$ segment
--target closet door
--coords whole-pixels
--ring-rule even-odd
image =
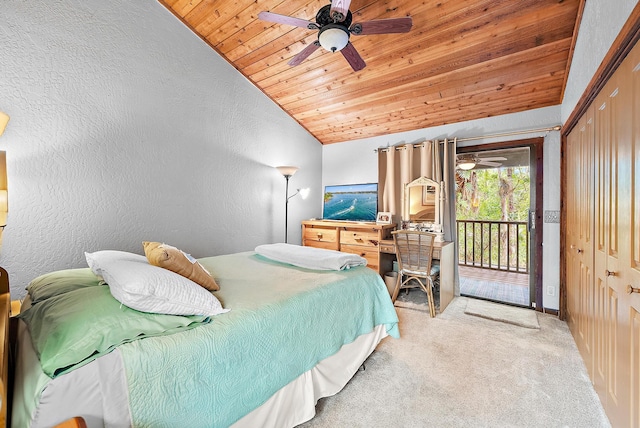
[[[576,251],[578,231],[577,222],[579,185],[580,181],[578,173],[579,169],[579,156],[580,136],[583,127],[582,118],[576,128],[567,136],[564,155],[565,161],[566,193],[565,191],[566,205],[566,240],[565,250],[566,272],[567,314],[567,323],[575,339],[579,335],[578,319],[579,315],[579,288],[577,255]],[[581,351],[580,344],[576,339],[578,347]],[[584,353],[582,357],[586,360]]]
[[[616,427],[640,427],[640,45],[636,45],[595,99],[592,106],[567,138],[567,227],[566,240],[568,322],[593,383],[612,425]]]
[[[593,375],[593,257],[593,247],[594,167],[594,127],[593,108],[589,108],[567,140],[567,237],[568,241],[566,258],[567,262],[568,322],[590,375]]]
[[[594,252],[594,294],[593,298],[594,346],[592,382],[604,407],[606,400],[606,389],[607,359],[606,344],[607,318],[605,313],[607,292],[606,288],[607,278],[604,274],[607,268],[607,258],[609,242],[607,230],[608,218],[610,210],[607,201],[610,191],[609,168],[610,156],[609,149],[610,105],[607,91],[610,87],[605,87],[595,101],[596,111],[595,167],[595,186],[594,190],[595,200],[595,229]]]
[[[625,262],[623,277],[624,284],[627,288],[625,307],[629,314],[628,355],[630,381],[629,388],[630,399],[629,418],[629,426],[640,427],[640,292],[635,292],[634,289],[640,291],[640,45],[636,45],[625,61],[626,73],[623,88],[629,95],[630,106],[626,116],[631,125],[629,129],[629,179],[622,183],[621,194],[628,195],[627,204],[629,231],[626,243]]]
[[[617,242],[617,189],[615,185],[617,180],[616,149],[613,121],[614,101],[618,100],[619,92],[614,75],[595,100],[595,160],[594,164],[595,182],[595,214],[594,269],[593,319],[594,324],[593,361],[592,381],[605,409],[607,405],[609,388],[608,381],[610,373],[615,372],[615,368],[616,342],[612,338],[616,337],[618,328],[618,294],[613,287],[615,278],[606,275],[609,266],[615,265],[618,253]]]
[[[581,133],[580,145],[581,149],[580,166],[580,181],[581,185],[578,206],[579,211],[578,220],[579,230],[577,254],[579,264],[580,296],[580,332],[584,339],[584,345],[585,361],[590,361],[589,373],[593,373],[593,337],[594,333],[593,310],[594,282],[593,278],[594,218],[594,186],[595,182],[594,175],[594,159],[595,125],[594,110],[591,106],[584,115],[584,129]]]
[[[593,361],[594,320],[593,315],[594,280],[593,275],[594,253],[593,255],[594,214],[594,128],[595,122],[593,108],[589,108],[583,118],[584,122],[580,140],[579,176],[580,182],[580,190],[577,203],[578,210],[576,223],[578,230],[576,249],[577,270],[579,285],[579,303],[580,307],[579,328],[583,343],[585,361],[590,362],[588,369],[591,374],[594,370]]]
[[[596,128],[598,132],[597,143],[603,156],[598,179],[602,200],[596,203],[596,226],[602,239],[597,243],[595,259],[596,299],[604,304],[600,310],[605,320],[596,331],[596,368],[595,385],[613,426],[638,426],[638,398],[637,394],[639,339],[638,329],[640,306],[633,295],[628,293],[628,287],[638,276],[639,267],[637,245],[638,236],[637,211],[638,188],[635,183],[638,170],[637,148],[634,141],[637,127],[637,65],[637,46],[618,69],[597,99],[597,103],[600,107],[597,113]],[[602,218],[598,219],[598,212],[602,213]]]

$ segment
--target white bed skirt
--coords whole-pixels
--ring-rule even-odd
[[[50,427],[75,416],[83,416],[89,428],[131,426],[125,371],[120,353],[116,350],[78,369],[49,381],[41,396],[38,407],[29,418],[27,405],[33,393],[24,390],[25,379],[41,369],[24,322],[20,321],[18,329],[18,360],[16,364],[12,427]],[[293,427],[314,418],[315,406],[320,398],[336,394],[345,386],[387,333],[384,325],[378,325],[372,332],[360,336],[353,342],[344,346],[334,355],[325,359],[277,392],[262,405],[236,422],[234,428],[271,427],[276,428]]]

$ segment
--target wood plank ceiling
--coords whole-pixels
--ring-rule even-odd
[[[350,7],[354,23],[372,20],[412,16],[413,24],[411,31],[405,34],[351,35],[350,40],[367,64],[363,70],[354,72],[341,54],[318,49],[299,65],[291,68],[286,62],[317,39],[318,31],[258,20],[258,12],[265,11],[315,22],[316,12],[330,0],[158,0],[323,144],[327,144],[412,130],[561,104],[573,44],[573,40],[582,0],[352,0]]]

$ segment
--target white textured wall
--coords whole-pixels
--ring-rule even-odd
[[[560,223],[543,222],[543,264],[542,287],[544,308],[559,310],[560,270]],[[543,194],[544,211],[560,211],[560,196],[561,144],[560,132],[551,132],[544,140],[544,152],[543,171],[544,175]]]
[[[550,127],[560,124],[560,105],[530,111],[452,124],[402,133],[359,140],[351,142],[328,145],[323,147],[323,185],[332,184],[366,182],[377,181],[377,156],[373,149],[405,143],[418,143],[427,139],[462,138],[504,133],[528,129],[538,129]],[[559,279],[559,224],[543,224],[543,279],[544,307],[550,309],[558,309]],[[544,175],[543,210],[560,210],[559,184],[560,180],[559,146],[560,142],[559,132],[553,131],[545,136],[544,149]],[[534,133],[516,136],[485,139],[461,143],[460,146],[467,146],[534,137],[545,135],[540,133]]]
[[[24,287],[35,276],[54,269],[86,266],[82,252],[110,248],[142,253],[141,240],[160,240],[180,247],[198,257],[253,249],[258,244],[284,240],[284,178],[272,167],[290,163],[302,168],[291,180],[291,187],[312,187],[311,197],[320,198],[321,145],[214,52],[155,0],[61,0],[56,2],[3,0],[0,10],[0,109],[12,117],[0,144],[0,150],[7,150],[10,210],[0,258],[0,263],[10,274],[13,299],[24,295]],[[289,214],[289,242],[300,242],[299,220],[317,215],[316,205],[297,198],[291,200]]]
[[[562,118],[563,124],[568,119],[608,51],[611,45],[618,35],[634,8],[638,4],[638,0],[590,0],[586,2],[576,44],[572,63],[562,105]]]

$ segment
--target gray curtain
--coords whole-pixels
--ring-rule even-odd
[[[456,209],[456,182],[455,178],[456,160],[456,140],[450,141],[445,139],[443,147],[443,165],[444,187],[443,220],[443,225],[444,239],[447,241],[453,241],[454,249],[454,296],[460,296],[458,261],[459,248],[457,236]]]
[[[438,182],[442,181],[442,168],[440,150],[440,144],[436,141],[427,141],[418,145],[409,144],[395,147],[382,148],[378,150],[378,159],[379,181],[378,185],[379,201],[379,210],[392,213],[395,223],[400,225],[402,210],[402,201],[404,185],[419,177],[424,176]]]

